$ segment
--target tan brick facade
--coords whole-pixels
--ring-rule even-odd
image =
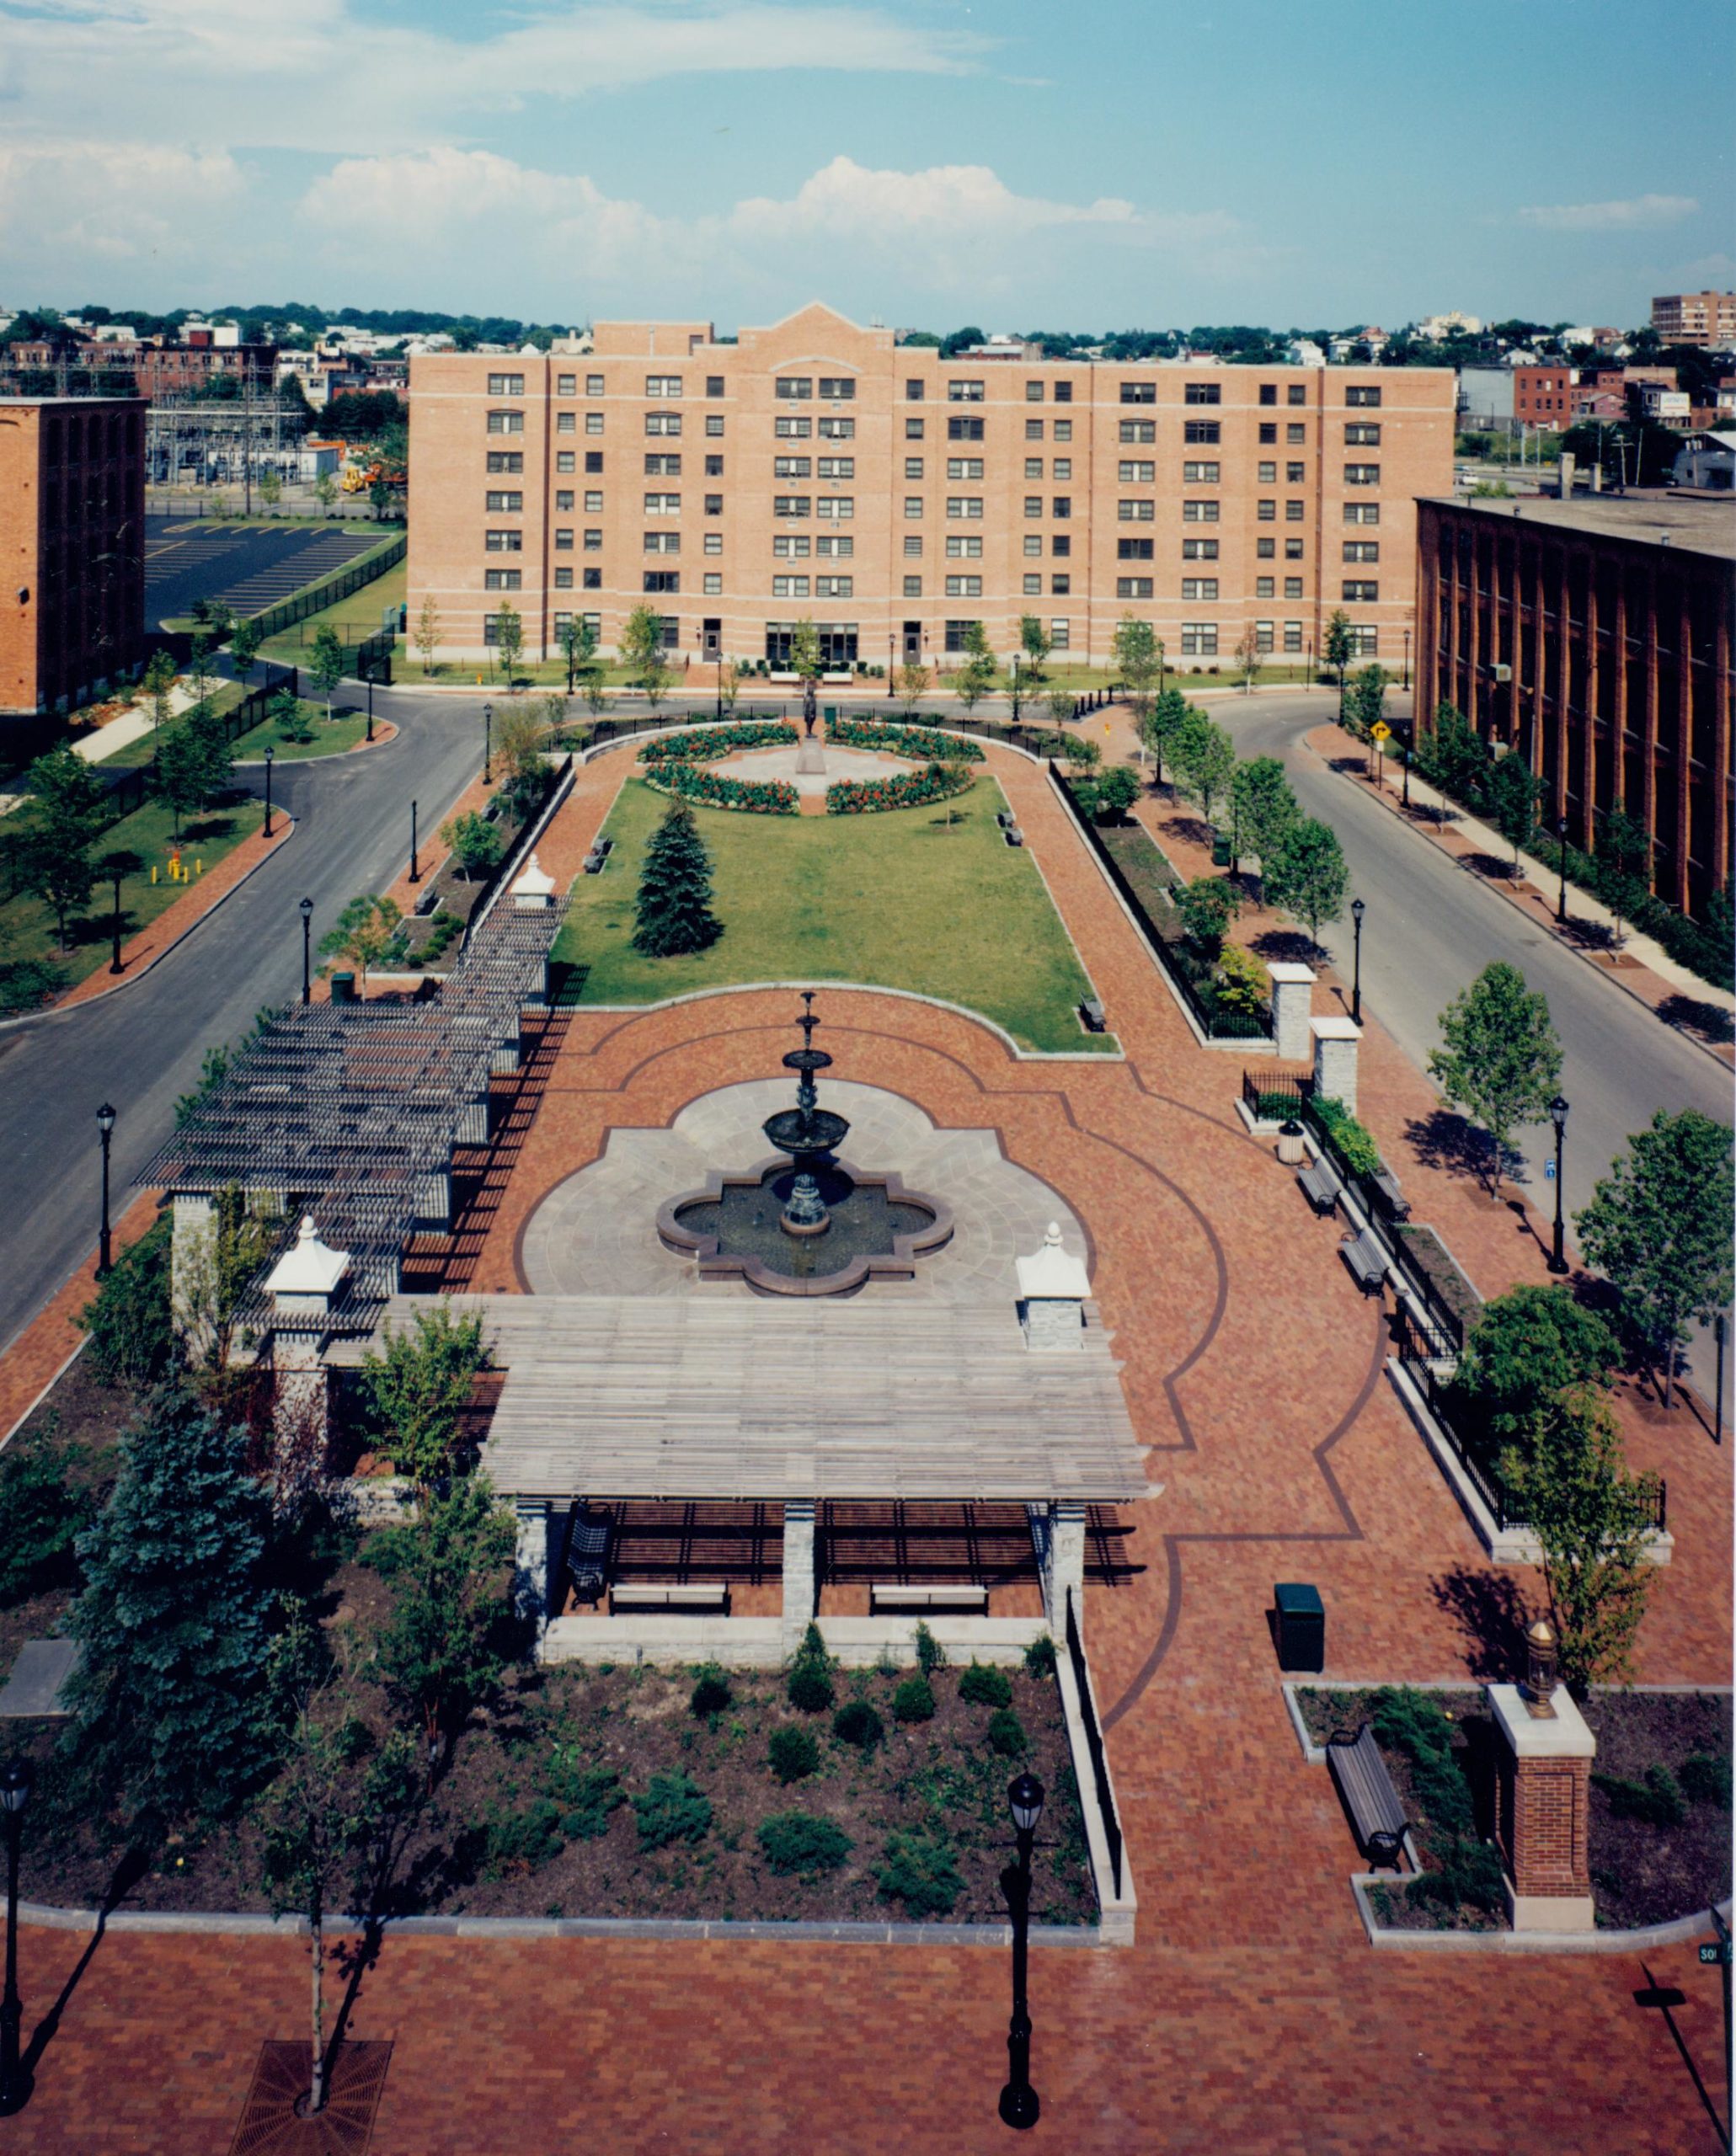
[[[835,662],[945,664],[968,622],[980,621],[1003,659],[1018,646],[1020,616],[1038,615],[1071,659],[1106,661],[1116,622],[1129,612],[1154,622],[1172,666],[1227,670],[1248,631],[1279,660],[1318,652],[1327,618],[1341,606],[1373,652],[1396,665],[1413,616],[1416,497],[1450,484],[1455,382],[1448,371],[1281,368],[940,356],[811,305],[777,325],[718,344],[707,323],[598,324],[590,355],[433,355],[412,361],[409,614],[434,599],[444,656],[482,655],[490,616],[508,602],[522,616],[526,655],[555,654],[560,616],[590,613],[609,651],[631,610],[649,602],[673,623],[671,650],[697,660],[776,657],[781,626],[813,620]]]
[[[82,701],[140,663],[144,638],[143,399],[35,399],[0,398],[0,712],[33,712]]]

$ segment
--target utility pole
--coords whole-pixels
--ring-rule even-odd
[[[254,376],[245,344],[241,346],[243,398],[243,468],[244,515],[250,519],[252,502],[252,424]]]

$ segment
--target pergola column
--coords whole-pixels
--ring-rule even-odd
[[[782,1646],[785,1658],[792,1657],[800,1646],[806,1627],[814,1619],[817,1607],[815,1555],[816,1503],[813,1499],[786,1500],[783,1506]]]
[[[1045,1613],[1052,1630],[1057,1633],[1064,1629],[1068,1589],[1077,1590],[1082,1610],[1088,1508],[1082,1500],[1065,1498],[1051,1502],[1047,1510],[1046,1534],[1039,1556]]]

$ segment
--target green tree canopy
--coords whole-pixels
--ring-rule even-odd
[[[1456,1389],[1494,1448],[1526,1438],[1541,1412],[1573,1387],[1605,1385],[1619,1358],[1618,1343],[1607,1325],[1594,1312],[1579,1305],[1567,1287],[1525,1285],[1509,1290],[1483,1306],[1467,1341],[1456,1374]]]
[[[1128,693],[1137,725],[1149,711],[1152,692],[1162,670],[1162,648],[1151,623],[1128,614],[1122,616],[1113,632],[1112,647],[1115,668]]]
[[[1231,788],[1239,851],[1252,852],[1263,863],[1274,857],[1284,837],[1299,818],[1299,808],[1281,762],[1274,756],[1260,756],[1236,765]]]
[[[1495,962],[1455,999],[1440,1019],[1445,1046],[1429,1054],[1429,1069],[1450,1103],[1470,1113],[1488,1131],[1492,1154],[1492,1194],[1498,1196],[1505,1150],[1515,1129],[1545,1118],[1560,1075],[1562,1053],[1544,995],[1529,990],[1520,971],[1504,962]]]
[[[790,638],[788,663],[791,670],[804,681],[817,680],[823,670],[822,658],[818,635],[812,620],[804,617],[795,624]]]
[[[1348,868],[1333,829],[1319,819],[1305,818],[1294,821],[1281,835],[1271,862],[1262,862],[1263,894],[1267,902],[1307,922],[1311,940],[1317,945],[1319,926],[1340,916],[1348,886]]]
[[[1322,655],[1326,664],[1336,670],[1340,688],[1343,686],[1345,671],[1350,659],[1355,654],[1356,643],[1348,616],[1338,608],[1328,618],[1324,633]]]
[[[232,777],[232,759],[223,723],[201,702],[161,730],[152,769],[156,790],[171,808],[177,840],[184,818],[215,803],[227,788]]]
[[[310,683],[325,700],[328,720],[332,717],[333,696],[344,675],[346,655],[345,647],[329,624],[322,624],[316,634],[307,669]]]
[[[567,667],[568,694],[573,693],[576,679],[581,675],[589,675],[596,664],[598,642],[596,625],[585,615],[572,615],[559,626],[558,640]]]
[[[483,878],[499,865],[504,853],[504,840],[497,825],[479,812],[472,810],[453,818],[440,827],[440,836],[460,863],[467,881],[473,882]]]
[[[1156,783],[1162,783],[1164,760],[1178,733],[1188,718],[1190,707],[1183,691],[1172,686],[1162,690],[1153,700],[1149,709],[1138,721],[1138,730],[1142,744],[1154,756]]]
[[[473,1314],[456,1319],[444,1299],[433,1312],[416,1311],[411,1331],[382,1331],[382,1355],[366,1354],[362,1367],[362,1386],[386,1433],[382,1447],[395,1469],[425,1491],[451,1471],[474,1377],[486,1361],[481,1316]]]
[[[1375,662],[1359,670],[1349,681],[1345,714],[1349,731],[1362,739],[1370,739],[1374,725],[1383,718],[1385,696],[1392,677]]]
[[[1053,649],[1053,640],[1041,617],[1029,613],[1021,616],[1019,633],[1026,678],[1033,682],[1040,681],[1047,661]]]
[[[1173,778],[1183,794],[1198,803],[1208,824],[1211,822],[1215,804],[1221,803],[1230,791],[1237,764],[1234,746],[1226,731],[1195,707],[1188,707],[1183,720],[1169,739],[1169,752]]]
[[[712,910],[712,864],[688,804],[678,799],[673,803],[647,846],[637,895],[634,947],[649,957],[679,955],[706,949],[724,932]]]
[[[524,650],[524,624],[522,614],[507,600],[503,600],[494,616],[494,648],[509,687],[514,685],[515,672]]]
[[[955,693],[968,712],[993,687],[998,666],[982,623],[973,621],[966,632],[964,663],[954,679]]]
[[[377,1642],[380,1673],[395,1705],[420,1727],[430,1747],[456,1737],[473,1708],[490,1694],[511,1653],[511,1571],[515,1540],[511,1517],[501,1508],[485,1476],[473,1474],[424,1500],[414,1519],[387,1529],[375,1538],[369,1560],[393,1582],[393,1607]]]
[[[16,836],[13,857],[19,883],[41,898],[56,916],[59,943],[65,949],[70,916],[85,904],[96,874],[89,853],[103,824],[104,790],[90,764],[62,743],[33,761],[29,771],[29,805]]]
[[[648,605],[642,604],[632,611],[621,631],[618,647],[622,658],[654,708],[661,699],[669,677],[661,616]]]
[[[364,987],[370,970],[380,965],[387,955],[403,920],[402,910],[391,897],[365,894],[352,899],[345,907],[335,926],[322,938],[318,947],[323,957],[345,962],[360,974]],[[321,969],[323,975],[331,973],[332,966]]]
[[[1695,1110],[1658,1111],[1648,1129],[1631,1137],[1627,1151],[1597,1185],[1590,1204],[1573,1217],[1587,1261],[1605,1273],[1619,1290],[1625,1315],[1655,1361],[1664,1364],[1665,1404],[1671,1398],[1675,1358],[1696,1322],[1708,1323],[1730,1300],[1733,1289],[1731,1219],[1736,1203],[1730,1129]]]
[[[1226,878],[1204,875],[1173,893],[1173,900],[1188,934],[1212,958],[1216,958],[1230,923],[1240,910],[1240,896],[1234,884]]]
[[[1495,761],[1484,784],[1484,806],[1501,835],[1513,848],[1514,873],[1520,847],[1530,837],[1535,825],[1536,803],[1542,787],[1520,755],[1510,753]]]

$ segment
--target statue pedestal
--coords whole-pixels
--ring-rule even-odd
[[[824,774],[826,769],[822,740],[815,735],[809,734],[803,738],[799,746],[795,768],[798,774]]]

